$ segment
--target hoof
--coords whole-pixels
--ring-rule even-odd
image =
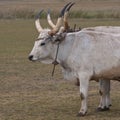
[[[85,116],[87,112],[84,114],[81,112],[77,114],[77,117],[84,117]]]
[[[110,110],[108,106],[107,108],[106,105],[104,108],[98,107],[96,111],[98,112],[102,112]]]

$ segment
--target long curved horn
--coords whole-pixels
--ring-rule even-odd
[[[61,11],[56,24],[52,31],[51,31],[47,34],[52,35],[56,34],[62,25],[62,18],[64,15],[66,9],[69,5],[70,4],[71,4],[71,2],[65,5]]]
[[[67,30],[70,28],[68,24],[68,19],[67,21],[69,11],[70,9],[75,3],[71,3],[66,10],[64,16],[64,29]]]
[[[48,10],[47,14],[47,18],[49,25],[53,28],[55,28],[55,24],[52,22],[50,14],[50,10]]]
[[[40,20],[39,20],[42,12],[44,11],[42,9],[37,16],[35,18],[35,25],[38,32],[40,33],[43,29],[40,23]]]

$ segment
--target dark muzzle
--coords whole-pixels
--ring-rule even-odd
[[[31,55],[27,58],[31,61],[32,61],[33,57],[33,55]]]

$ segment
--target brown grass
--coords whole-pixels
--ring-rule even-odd
[[[78,111],[79,111],[80,105],[79,88],[74,85],[75,81],[64,81],[59,66],[57,68],[55,72],[55,76],[53,78],[51,77],[52,65],[46,65],[39,63],[34,63],[30,62],[27,58],[29,53],[33,46],[34,41],[38,34],[35,29],[33,20],[0,20],[0,29],[1,27],[0,34],[0,120],[80,120],[78,119],[85,120],[120,120],[120,100],[119,102],[120,96],[120,84],[117,82],[112,82],[111,96],[112,100],[112,106],[110,111],[108,112],[97,113],[95,110],[99,102],[98,83],[94,82],[91,82],[89,91],[88,106],[89,107],[87,116],[82,118],[75,117]],[[120,21],[102,21],[84,20],[74,19],[69,21],[72,27],[75,23],[83,27],[101,25],[120,25]],[[46,20],[41,20],[42,24],[45,28],[46,24]]]
[[[45,0],[47,1],[43,0],[21,0],[23,1],[19,0],[6,0],[4,1],[0,1],[0,10],[13,9],[32,9],[39,10],[44,8],[45,9],[51,8],[53,10],[57,10],[59,11],[62,6],[63,8],[63,5],[71,1],[67,0]],[[114,10],[118,10],[119,12],[120,5],[119,7],[120,1],[118,0],[108,0],[110,1],[104,0],[99,1],[101,0],[74,0],[75,4],[76,3],[74,8],[72,9],[77,10],[81,10],[79,9],[86,10],[111,10],[109,9]]]
[[[42,9],[44,9],[46,11],[50,8],[53,14],[53,16],[59,13],[59,12],[64,5],[70,1],[68,0],[46,0],[48,1],[40,0],[33,0],[35,1],[29,0],[10,0],[6,0],[4,1],[0,1],[0,18],[33,18],[35,14],[36,14]],[[111,0],[107,1],[103,0],[75,0],[74,2],[76,3],[72,9],[70,10],[76,15],[73,15],[74,19],[75,17],[88,18],[120,18],[120,10],[119,12],[120,7],[120,5],[119,7],[120,1],[118,0]],[[82,16],[81,14],[82,12]]]

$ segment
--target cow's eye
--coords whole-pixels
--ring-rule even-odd
[[[44,42],[40,44],[40,46],[44,46],[46,44]]]

